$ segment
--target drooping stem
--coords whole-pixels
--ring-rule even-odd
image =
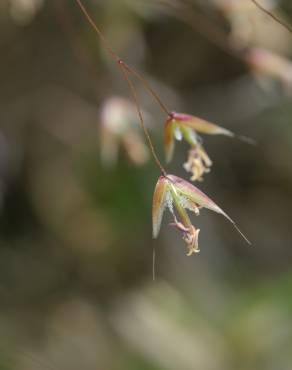
[[[100,38],[105,48],[110,55],[117,63],[128,85],[134,100],[142,129],[144,133],[146,138],[153,157],[155,162],[163,175],[167,177],[167,173],[162,165],[156,153],[155,149],[148,131],[145,125],[136,90],[130,78],[129,79],[129,74],[132,74],[138,78],[142,82],[146,89],[155,99],[158,103],[161,108],[167,115],[171,114],[164,105],[159,97],[144,78],[137,72],[126,64],[113,50],[107,41],[103,34],[97,26],[80,0],[76,0],[77,3],[88,21]]]
[[[125,79],[128,85],[134,100],[137,111],[139,118],[142,130],[143,130],[153,157],[162,174],[167,177],[167,173],[166,171],[162,165],[157,155],[150,136],[145,124],[139,102],[136,90],[130,78],[129,77],[129,73],[123,62],[120,60],[118,64]]]
[[[292,34],[292,27],[290,26],[278,17],[263,6],[256,0],[251,0],[252,3],[259,9],[273,19],[282,26],[289,32]]]
[[[171,115],[170,111],[168,110],[166,106],[158,95],[143,76],[131,67],[124,62],[115,52],[107,41],[103,34],[94,21],[86,9],[81,0],[76,0],[76,1],[87,20],[92,27],[98,35],[103,44],[103,45],[112,58],[117,62],[122,61],[125,69],[130,73],[134,75],[141,81],[145,88],[149,93],[156,101],[162,110],[167,116]]]
[[[71,45],[71,48],[76,58],[87,70],[90,76],[93,81],[97,81],[98,77],[95,66],[94,61],[92,57],[85,46],[82,40],[80,35],[74,26],[74,20],[69,7],[66,1],[62,0],[54,0],[53,4],[55,8],[55,13],[57,18],[64,33]],[[93,88],[94,95],[96,96],[96,92]]]
[[[152,280],[155,281],[156,275],[156,269],[155,271],[156,263],[156,252],[155,245],[153,245],[152,258]]]
[[[163,112],[166,113],[167,116],[171,116],[171,112],[167,109],[166,105],[163,103],[158,95],[153,89],[148,82],[142,75],[132,68],[130,67],[125,63],[124,64],[125,68],[131,73],[137,77],[143,84],[146,89],[155,100],[156,100],[160,107]]]
[[[98,35],[103,45],[107,51],[111,56],[114,60],[118,61],[120,59],[118,56],[111,47],[107,41],[103,34],[97,26],[96,24],[81,1],[82,0],[76,0],[77,3],[89,23]]]

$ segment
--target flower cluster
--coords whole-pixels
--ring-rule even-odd
[[[100,38],[104,47],[117,64],[128,86],[134,101],[142,129],[146,137],[151,154],[161,173],[155,188],[153,200],[153,238],[158,236],[164,211],[167,206],[173,217],[173,221],[170,225],[180,231],[188,249],[188,255],[199,252],[198,239],[200,230],[193,225],[186,210],[199,214],[201,208],[206,208],[222,215],[229,220],[240,233],[239,229],[227,214],[208,197],[195,186],[179,177],[167,174],[158,157],[143,118],[143,113],[139,103],[138,95],[131,77],[136,77],[155,100],[167,117],[164,128],[165,153],[168,163],[172,158],[175,144],[175,140],[185,139],[190,146],[187,161],[184,165],[185,170],[191,173],[191,181],[201,181],[205,173],[209,173],[212,162],[204,148],[199,134],[215,135],[219,134],[234,137],[232,132],[217,125],[188,114],[170,112],[143,76],[128,65],[115,53],[94,21],[84,6],[82,0],[75,0],[88,21]],[[102,145],[101,151],[104,162],[110,164],[115,161],[118,148],[122,145],[134,163],[141,164],[147,160],[148,151],[132,125],[132,118],[133,106],[123,99],[116,98],[109,101],[103,108],[101,129]],[[250,242],[241,234],[248,243]]]
[[[152,214],[153,228],[153,237],[157,238],[160,230],[163,214],[166,208],[168,208],[173,217],[173,222],[169,225],[173,226],[180,231],[187,246],[187,255],[189,256],[199,252],[198,239],[200,229],[196,229],[192,224],[188,214],[187,210],[199,215],[201,208],[205,208],[222,215],[230,221],[236,228],[240,232],[231,218],[214,202],[206,195],[195,186],[181,178],[173,175],[168,175],[166,176],[160,176],[156,185],[153,198],[153,210]],[[246,240],[249,244],[249,241],[241,234]]]
[[[189,256],[200,251],[198,243],[198,239],[200,230],[193,225],[188,215],[187,210],[199,215],[201,208],[206,208],[222,215],[230,221],[248,243],[251,244],[240,231],[232,219],[215,203],[205,194],[196,187],[183,179],[173,175],[164,175],[159,178],[155,188],[153,200],[153,237],[156,239],[159,233],[163,214],[165,209],[168,208],[173,217],[173,221],[170,225],[180,231],[187,246],[187,255]],[[184,169],[191,174],[191,181],[202,181],[204,174],[210,172],[212,162],[204,148],[199,134],[235,136],[231,131],[192,115],[180,113],[172,112],[168,117],[165,123],[164,138],[166,161],[170,162],[173,156],[175,145],[175,140],[181,141],[183,138],[190,146],[187,162],[184,163]]]
[[[200,215],[200,208],[206,208],[224,216],[236,226],[229,216],[215,203],[195,186],[185,180],[174,175],[164,174],[159,178],[155,188],[153,200],[153,237],[157,238],[160,230],[163,213],[167,207],[174,218],[170,225],[179,231],[187,247],[187,256],[200,252],[198,240],[200,230],[193,225],[187,211],[191,211],[196,215]],[[199,134],[235,136],[231,131],[192,115],[174,112],[168,115],[164,128],[164,140],[166,161],[170,162],[173,157],[176,140],[180,141],[184,139],[189,145],[188,158],[183,166],[186,171],[190,173],[192,181],[202,181],[204,175],[210,171],[212,162],[204,148]],[[119,142],[123,145],[133,162],[142,164],[146,157],[147,150],[136,130],[133,115],[134,107],[127,101],[120,98],[113,98],[105,104],[102,113],[102,154],[106,163],[112,162],[117,152]],[[134,146],[128,145],[130,138],[134,138]]]
[[[235,135],[231,131],[192,115],[180,113],[172,112],[165,123],[165,132],[164,136],[165,148],[165,153],[167,162],[170,162],[173,156],[175,140],[181,141],[183,139],[190,145],[190,149],[188,153],[188,158],[184,165],[185,170],[191,174],[191,181],[202,181],[204,174],[210,172],[210,167],[212,166],[212,162],[205,150],[202,144],[202,140],[198,134],[199,133],[212,135],[216,135],[220,134],[232,137]]]

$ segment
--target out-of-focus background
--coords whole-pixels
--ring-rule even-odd
[[[255,147],[234,139],[216,136],[204,137],[205,148],[214,163],[212,170],[198,186],[220,205],[241,227],[254,244],[250,248],[228,222],[218,215],[203,210],[200,217],[192,216],[194,224],[200,228],[200,254],[187,258],[184,244],[176,230],[167,226],[171,218],[166,214],[159,239],[153,241],[151,235],[151,207],[153,190],[159,174],[146,147],[125,81],[73,0],[0,0],[0,192],[1,217],[0,226],[0,370],[81,370],[101,369],[186,370],[286,370],[292,367],[292,229],[291,225],[292,183],[291,149],[292,145],[292,35],[247,0],[88,0],[84,3],[116,52],[143,75],[170,109],[197,115],[257,141]],[[134,80],[148,128],[163,161],[163,128],[165,116],[140,82]],[[188,147],[184,142],[176,144],[175,159],[168,167],[169,172],[189,179],[182,166],[186,159]],[[292,15],[291,1],[269,1],[261,0],[261,4],[288,23]],[[156,248],[156,280],[152,281],[152,247]]]

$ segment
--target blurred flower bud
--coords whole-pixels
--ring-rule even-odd
[[[41,8],[43,6],[44,0],[10,0],[10,12],[12,17],[15,22],[21,25],[24,25],[30,23],[33,19],[36,14]]]
[[[256,45],[281,51],[287,50],[290,44],[290,37],[284,28],[271,19],[251,0],[213,0],[214,5],[219,9],[230,24],[231,29],[230,36],[231,47],[243,50],[247,47]],[[276,1],[274,0],[261,0],[257,2],[265,9],[269,12],[275,13]]]
[[[148,150],[143,140],[142,135],[139,129],[136,110],[134,105],[129,100],[118,97],[112,97],[105,102],[102,108],[101,117],[101,123],[100,127],[101,133],[101,157],[102,161],[105,166],[111,166],[115,164],[117,159],[120,146],[124,149],[132,162],[137,165],[142,165],[148,160],[149,156]]]
[[[285,89],[291,89],[292,85],[292,62],[288,59],[279,55],[268,50],[263,49],[259,48],[253,48],[248,50],[245,57],[248,64],[256,76],[265,76],[279,81]]]

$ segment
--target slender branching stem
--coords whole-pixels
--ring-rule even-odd
[[[156,251],[155,246],[153,246],[152,257],[152,280],[155,281],[156,275],[156,269],[155,271],[156,263]]]
[[[67,2],[63,0],[54,0],[53,4],[55,8],[55,13],[62,29],[69,42],[70,42],[71,48],[77,60],[86,68],[92,79],[96,81],[98,77],[96,70],[94,61],[88,50],[84,44],[82,39],[76,28],[74,26],[74,20],[71,12]],[[94,95],[96,95],[96,91],[93,89]],[[95,86],[97,84],[92,84]]]
[[[153,89],[148,82],[142,75],[132,68],[130,67],[125,63],[124,62],[124,66],[128,71],[129,72],[137,77],[143,84],[146,89],[150,94],[157,102],[159,105],[161,109],[167,116],[171,116],[171,112],[168,110],[166,106],[162,101],[158,95]]]
[[[254,5],[263,12],[269,16],[282,26],[289,32],[292,34],[292,27],[290,26],[278,17],[263,6],[256,0],[251,0]]]
[[[127,65],[115,52],[111,47],[102,33],[84,6],[81,0],[76,0],[76,1],[89,23],[93,28],[98,35],[103,45],[109,54],[117,63],[128,85],[134,100],[142,129],[144,133],[148,143],[149,149],[150,149],[155,162],[163,175],[167,177],[167,173],[162,165],[157,155],[149,133],[145,125],[136,90],[130,78],[129,79],[129,74],[132,74],[141,81],[148,92],[152,95],[159,105],[164,112],[169,116],[171,116],[171,114],[161,100],[155,91],[151,87],[144,77],[139,73],[132,68]]]
[[[149,148],[150,148],[152,155],[155,161],[161,172],[164,176],[167,176],[166,170],[165,170],[160,161],[157,155],[150,136],[145,124],[139,102],[136,90],[129,76],[129,73],[123,62],[123,61],[120,60],[118,64],[131,92],[133,99],[135,103],[140,122],[142,128],[147,139]]]
[[[92,18],[83,4],[81,0],[76,0],[76,1],[89,23],[93,28],[100,38],[101,42],[102,40],[103,45],[107,51],[114,60],[118,62],[122,60],[114,51],[111,47],[101,31],[97,26],[93,19]],[[168,110],[166,106],[158,95],[143,76],[123,61],[124,68],[126,68],[130,73],[134,75],[141,81],[145,88],[150,94],[157,102],[159,105],[161,109],[167,116],[171,115],[170,111]]]
[[[97,26],[96,24],[81,1],[82,0],[76,0],[76,1],[83,13],[89,23],[98,35],[104,47],[114,60],[119,61],[120,59],[118,55],[116,54],[107,41],[103,34]]]

